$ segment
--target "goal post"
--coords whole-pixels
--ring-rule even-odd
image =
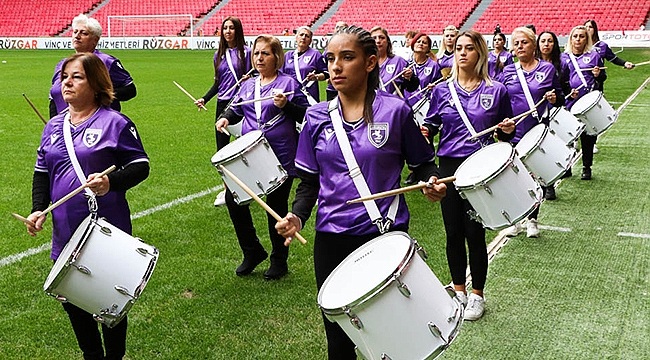
[[[190,14],[177,14],[175,15],[118,15],[108,16],[107,21],[107,33],[108,37],[138,37],[161,36],[167,37],[180,36],[194,37],[194,17]]]

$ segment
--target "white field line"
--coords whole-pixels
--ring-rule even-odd
[[[650,234],[641,234],[622,232],[620,232],[616,235],[624,237],[642,238],[646,239],[650,239]]]
[[[198,198],[214,193],[223,189],[223,184],[194,194],[173,200],[169,202],[131,215],[131,219],[134,220],[181,204],[186,203]],[[49,242],[37,247],[29,249],[20,253],[8,256],[4,258],[0,259],[0,268],[12,264],[21,260],[26,257],[38,254],[51,248],[51,243]]]

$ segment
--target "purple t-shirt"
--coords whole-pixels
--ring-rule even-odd
[[[581,86],[582,82],[568,53],[561,53],[561,74],[568,74],[570,88],[575,89]],[[580,98],[593,90],[596,86],[596,79],[591,71],[581,71],[587,85],[579,89],[579,96],[575,99],[570,97],[566,102],[566,108],[570,110],[573,105]],[[586,52],[576,57],[577,64],[582,69],[588,69],[598,66],[602,66],[602,62],[601,58],[597,52],[592,50],[593,51]]]
[[[108,54],[103,53],[96,49],[93,54],[99,57],[105,65],[108,70],[110,78],[114,88],[124,87],[134,82],[127,70],[122,65],[118,59]],[[63,59],[56,65],[52,81],[52,85],[50,91],[50,99],[53,100],[57,110],[57,113],[60,113],[69,106],[63,99],[61,85],[61,76],[62,66],[65,59]],[[111,105],[111,108],[119,111],[121,107],[119,100],[115,99]]]
[[[102,107],[88,119],[77,126],[71,126],[71,136],[77,159],[86,177],[92,173],[100,173],[112,165],[119,168],[132,163],[149,161],[134,123],[124,115],[107,107]],[[44,128],[35,166],[35,171],[49,173],[51,202],[55,202],[82,185],[74,170],[66,149],[63,132],[63,122],[68,120],[68,112],[66,111],[51,119]],[[51,259],[56,259],[79,225],[89,214],[87,200],[82,191],[52,211],[52,222],[53,226]],[[109,191],[106,195],[97,197],[98,205],[98,214],[113,225],[130,234],[131,230],[130,212],[125,191]]]
[[[343,123],[354,155],[371,193],[375,193],[399,188],[401,174],[404,164],[417,165],[432,161],[435,156],[431,147],[427,144],[414,121],[412,110],[402,99],[379,90],[373,104],[374,123],[369,125],[363,120],[352,123]],[[372,222],[363,204],[346,204],[347,201],[360,196],[350,176],[349,171],[338,143],[328,111],[328,103],[322,102],[308,109],[305,118],[305,124],[300,135],[296,160],[296,167],[307,172],[319,175],[320,185],[316,218],[316,230],[321,232],[363,235],[377,232],[377,227]],[[400,194],[400,202],[394,225],[408,225],[409,215],[404,198]],[[393,197],[375,200],[381,215],[386,217]]]
[[[417,91],[412,93],[406,90],[404,92],[405,97],[408,103],[412,106],[418,102],[426,93],[424,91],[417,94],[412,97],[410,96],[415,93],[424,88],[429,84],[441,78],[440,67],[436,62],[429,58],[422,64],[414,64],[412,68],[414,75],[418,77],[419,81],[419,85]]]
[[[217,96],[218,100],[230,100],[237,94],[237,88],[233,88],[239,79],[251,69],[251,49],[245,45],[244,50],[245,59],[240,59],[238,49],[234,48],[229,48],[221,59],[218,70],[219,77],[218,90]],[[232,72],[225,56],[229,56],[236,75]],[[213,58],[213,62],[216,67],[218,53],[216,51]],[[228,89],[231,92],[227,93]]]
[[[295,121],[287,117],[283,110],[275,106],[272,99],[256,102],[262,105],[259,118],[255,109],[255,103],[231,106],[232,111],[239,116],[243,116],[242,123],[242,135],[254,130],[261,130],[281,164],[291,177],[296,175],[294,162],[298,138]],[[305,96],[300,90],[300,85],[294,78],[279,72],[277,77],[270,83],[260,87],[260,98],[293,91],[293,94],[287,95],[288,101],[304,107],[310,106]],[[251,79],[243,83],[233,102],[237,103],[255,98],[255,84],[257,79]]]
[[[384,90],[389,93],[395,93],[395,83],[398,87],[404,82],[404,78],[402,76],[395,78],[396,74],[397,76],[404,68],[408,66],[408,62],[404,58],[397,56],[389,57],[379,66],[380,72],[380,81],[383,86],[382,90]],[[394,78],[393,82],[389,82]]]
[[[509,65],[514,64],[513,56],[510,52],[504,50],[504,51],[500,52],[498,57],[502,66],[500,70],[496,65],[497,61],[497,55],[492,51],[489,52],[488,61],[488,73],[490,77],[494,79],[498,79],[498,77],[505,67],[505,66]]]
[[[477,88],[470,92],[466,92],[455,80],[450,80],[435,87],[432,93],[429,111],[424,121],[440,129],[440,137],[437,155],[442,157],[461,158],[467,157],[481,148],[481,143],[486,144],[494,142],[492,134],[487,134],[481,137],[479,141],[469,140],[471,134],[462,119],[454,104],[449,88],[449,81],[453,81],[461,104],[470,122],[477,133],[495,125],[512,116],[512,112],[507,91],[504,85],[492,80],[492,86],[487,85],[484,80]]]
[[[327,65],[323,56],[319,51],[309,47],[304,53],[299,53],[298,56],[299,71],[303,80],[304,80],[307,75],[313,71],[316,73],[320,73],[327,72]],[[285,57],[284,67],[280,70],[285,74],[291,76],[298,81],[295,70],[294,57],[295,50],[286,52]],[[314,81],[310,86],[306,88],[308,93],[317,101],[320,101],[320,98],[318,81]],[[309,81],[302,82],[307,85]]]
[[[522,69],[527,84],[530,92],[533,103],[539,102],[547,91],[555,89],[555,93],[558,98],[563,95],[557,75],[554,67],[550,62],[539,61],[539,64],[529,72]],[[516,70],[516,64],[505,66],[499,80],[506,86],[511,103],[512,112],[515,116],[530,110],[530,108]],[[528,131],[539,123],[538,119],[542,117],[549,104],[548,102],[544,102],[537,108],[538,118],[534,117],[532,114],[528,116],[516,126],[516,132],[514,138],[510,141],[516,145],[519,141]]]
[[[454,59],[454,53],[448,54],[445,52],[441,52],[443,53],[438,55],[438,63],[441,69],[446,68],[451,68],[453,67]]]
[[[618,57],[605,42],[599,40],[593,46],[593,50],[597,52],[601,58],[601,62],[600,66],[604,66],[604,61],[606,60],[612,62]],[[606,69],[601,69],[601,73],[606,73]]]

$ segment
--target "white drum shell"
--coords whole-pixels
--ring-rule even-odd
[[[584,130],[586,125],[570,112],[563,107],[551,109],[552,117],[549,122],[549,128],[554,131],[556,135],[562,139],[567,144],[573,144]]]
[[[541,203],[542,195],[541,187],[534,179],[519,158],[515,156],[515,150],[509,143],[499,142],[487,146],[474,153],[461,164],[455,174],[456,179],[454,183],[461,196],[469,201],[476,213],[475,217],[487,228],[497,230],[513,225],[528,216]],[[476,173],[474,169],[489,169],[491,168],[496,170],[480,173]]]
[[[96,220],[88,216],[80,225],[62,251],[49,274],[44,285],[45,292],[59,299],[63,298],[68,302],[94,315],[96,319],[111,328],[122,320],[144,289],[152,274],[158,258],[158,249],[139,240],[133,237],[101,218]]]
[[[229,125],[226,127],[229,133],[237,138],[242,136],[242,124],[244,121],[244,119],[233,125]]]
[[[607,101],[601,92],[597,91],[593,91],[586,94],[582,97],[578,99],[571,109],[571,113],[580,119],[586,124],[585,133],[589,135],[599,135],[612,126],[617,119],[618,114]]]
[[[220,164],[231,172],[258,196],[268,195],[282,184],[288,178],[288,174],[283,168],[261,131],[255,130],[244,135],[227,145],[216,153],[211,160],[214,166],[218,169],[225,183],[232,193],[236,203],[245,204],[252,201],[252,197],[241,188],[234,180],[222,173],[219,169]]]
[[[329,320],[339,324],[357,347],[357,351],[366,359],[383,359],[382,355],[387,355],[391,359],[433,359],[442,353],[455,337],[462,323],[463,313],[462,305],[444,287],[416,251],[418,246],[406,233],[392,232],[383,235],[365,244],[347,257],[330,275],[321,288],[318,297],[319,304]],[[374,277],[383,271],[392,274],[382,281],[368,284],[373,290],[365,294],[356,294],[355,289],[344,281],[352,278],[352,282]],[[410,296],[406,296],[399,290],[401,282],[410,290]],[[434,335],[429,327],[431,322],[440,332],[439,336]],[[353,325],[351,317],[358,319],[362,325],[360,329]],[[336,305],[331,300],[339,295],[344,303]],[[385,260],[396,256],[402,259],[396,264]],[[356,299],[348,303],[347,299]]]
[[[527,132],[522,138],[515,148],[519,157],[525,165],[534,175],[543,186],[550,186],[562,176],[573,164],[577,158],[577,153],[575,149],[566,145],[564,141],[557,136],[543,124],[538,124]]]

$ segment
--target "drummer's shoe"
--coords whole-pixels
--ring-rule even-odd
[[[598,147],[597,149],[596,144],[594,144],[593,150],[593,154],[595,154],[599,152]]]
[[[582,175],[581,176],[581,180],[591,180],[592,178],[592,174],[591,167],[583,167]]]
[[[561,177],[561,179],[568,178],[572,177],[572,170],[570,167]]]
[[[479,295],[472,293],[468,296],[468,303],[465,309],[464,314],[464,320],[469,321],[474,321],[479,319],[483,316],[485,309],[485,299]]]
[[[288,267],[286,263],[287,262],[283,263],[272,262],[270,267],[269,268],[264,274],[264,278],[267,280],[276,280],[281,278],[286,275],[287,275],[288,271]]]
[[[556,200],[556,194],[555,189],[553,185],[549,186],[544,188],[545,192],[544,197],[546,200]]]
[[[220,192],[217,195],[214,202],[214,206],[217,207],[223,205],[225,205],[226,201],[225,200],[226,191],[225,189]]]
[[[256,267],[258,265],[265,260],[268,256],[267,251],[262,251],[264,252],[259,252],[251,254],[245,255],[243,260],[241,264],[237,267],[236,272],[237,276],[245,276],[250,274]]]
[[[535,238],[539,237],[540,233],[539,229],[538,228],[538,223],[536,219],[528,219],[526,227],[527,227],[527,237],[530,238]]]
[[[509,227],[504,230],[504,235],[508,237],[512,237],[516,236],[522,232],[524,231],[524,229],[520,222],[518,222],[510,227]]]

